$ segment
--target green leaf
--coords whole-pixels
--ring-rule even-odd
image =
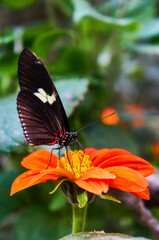
[[[103,199],[110,200],[116,202],[121,203],[121,201],[117,199],[117,198],[110,194],[106,194],[104,195],[105,194],[98,196]]]
[[[48,70],[49,69],[56,74],[74,74],[83,75],[87,72],[92,71],[92,68],[89,56],[88,55],[85,51],[78,46],[72,46],[71,43],[70,43],[60,49],[60,53],[57,57],[55,61],[50,63],[48,66]]]
[[[139,237],[134,237],[118,233],[104,233],[103,231],[99,232],[101,231],[95,231],[93,232],[86,232],[82,233],[72,234],[60,239],[61,240],[84,240],[91,239],[95,240],[93,239],[104,240],[102,239],[107,240],[126,240],[124,239],[131,240],[150,240],[150,239]]]
[[[34,39],[39,36],[45,32],[47,32],[51,30],[52,30],[53,26],[52,23],[51,23],[47,21],[43,22],[33,22],[35,23],[30,25],[24,26],[23,25],[24,35],[24,40],[28,42],[32,42],[33,40]]]
[[[154,45],[150,44],[133,44],[127,47],[129,48],[129,49],[142,54],[153,55],[159,55],[159,45],[157,44]]]
[[[152,1],[146,0],[132,0],[134,1],[129,1],[127,2],[128,6],[127,12],[128,16],[132,17],[136,19],[141,23],[142,21],[142,23],[146,22],[151,19],[155,16],[155,8],[156,0],[150,0]]]
[[[37,37],[34,42],[32,50],[39,56],[42,57],[44,57],[49,54],[50,49],[55,45],[55,41],[59,41],[62,37],[65,38],[70,35],[70,32],[68,30],[58,29],[56,27],[56,29],[43,32],[39,35]],[[59,42],[58,43],[59,45]]]
[[[54,188],[49,194],[54,194],[56,191],[64,181],[65,181],[69,180],[65,178],[63,179],[59,179],[57,180]]]
[[[126,27],[132,25],[134,25],[135,27],[136,24],[134,20],[126,19],[127,18],[119,19],[118,19],[104,15],[100,13],[90,5],[88,1],[84,0],[72,0],[74,6],[73,21],[76,23],[80,22],[84,17],[90,17],[103,22],[107,24],[109,24],[122,27]]]
[[[10,74],[10,77],[16,74],[17,74],[17,68],[18,56],[12,53],[11,53],[9,54],[8,54],[5,56],[0,57],[0,72],[2,72],[2,74],[6,74],[6,72],[9,76]]]
[[[19,9],[27,7],[31,5],[37,1],[38,0],[18,0],[14,1],[10,0],[2,0],[0,1],[12,8]]]
[[[78,206],[80,208],[82,208],[86,206],[88,202],[88,198],[87,193],[88,192],[84,191],[81,193],[77,194],[77,198],[79,203]]]
[[[144,23],[146,24],[142,25],[142,26],[139,30],[138,34],[138,38],[143,39],[149,39],[153,37],[155,37],[159,35],[159,19],[153,19],[151,20]]]
[[[2,100],[1,99],[0,106],[0,111],[1,115],[0,122],[0,151],[5,152],[7,152],[16,151],[16,150],[21,142],[23,142],[24,136],[23,138],[22,130],[20,124],[20,120],[19,122],[18,115],[16,109],[16,97],[15,95]]]
[[[23,29],[19,27],[20,28],[16,27],[18,28],[13,28],[15,29],[11,30],[2,36],[0,36],[0,45],[4,44],[8,44],[21,38],[22,38],[22,37],[24,33]]]
[[[25,146],[21,144],[24,143],[24,138],[21,127],[16,108],[16,95],[13,95],[0,101],[0,111],[1,115],[0,122],[0,151],[5,152],[9,152],[14,151],[16,152],[20,150],[23,151]],[[70,116],[76,106],[77,106],[87,90],[88,82],[86,79],[82,79],[74,78],[75,79],[67,80],[68,79],[57,81],[55,84],[62,100],[63,104],[68,116]]]

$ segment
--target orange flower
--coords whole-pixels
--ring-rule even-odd
[[[19,191],[39,183],[50,180],[66,181],[70,181],[80,188],[97,195],[101,195],[103,193],[107,193],[109,188],[110,187],[118,189],[129,192],[134,195],[144,199],[149,199],[149,191],[147,187],[148,183],[145,178],[153,173],[154,169],[149,162],[128,152],[128,151],[121,149],[106,149],[97,150],[92,148],[88,148],[83,151],[82,150],[76,151],[68,151],[68,156],[66,155],[59,160],[55,154],[52,155],[51,163],[47,169],[48,162],[50,158],[50,151],[46,150],[39,150],[32,153],[23,159],[21,163],[24,167],[30,169],[16,178],[12,185],[11,191],[11,195]]]
[[[119,116],[115,109],[111,107],[108,107],[104,108],[101,114],[101,119],[104,124],[111,125],[115,125],[119,124],[120,120]],[[116,113],[110,116],[109,115],[113,113],[114,112]]]
[[[143,107],[139,104],[129,104],[131,105],[127,105],[125,108],[125,112],[130,115],[132,116],[131,123],[134,127],[139,127],[139,128],[145,125],[146,121],[145,115],[145,111]]]

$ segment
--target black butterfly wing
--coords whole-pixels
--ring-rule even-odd
[[[18,95],[17,100],[17,108],[25,137],[28,143],[34,145],[51,144],[55,144],[58,138],[65,135],[65,133],[70,131],[68,122],[66,114],[59,96],[57,91],[52,81],[46,68],[38,57],[28,49],[24,49],[19,58],[18,67],[19,82],[21,90]]]

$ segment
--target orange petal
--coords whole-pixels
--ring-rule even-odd
[[[101,180],[102,181],[98,180],[98,184],[99,182],[102,188],[102,192],[104,193],[107,193],[109,189],[109,184]]]
[[[64,177],[74,180],[75,178],[74,174],[70,172],[65,169],[61,168],[58,168],[54,169],[50,169],[42,170],[41,173],[51,174],[50,175],[52,174],[53,175],[58,175],[60,177]]]
[[[97,150],[94,148],[86,148],[85,150],[84,148],[84,153],[90,156],[91,154],[98,151],[99,150]]]
[[[93,159],[96,158],[97,154],[99,150],[98,150],[94,148],[86,148],[85,150],[84,148],[84,153],[90,156],[90,161],[91,161],[95,160]]]
[[[133,193],[133,192],[130,193],[138,197],[143,199],[148,200],[150,199],[150,192],[148,188],[146,188],[145,191]]]
[[[100,163],[104,163],[102,162],[107,160],[108,162],[109,160],[109,159],[114,157],[117,156],[126,155],[130,156],[132,155],[131,153],[127,151],[122,149],[115,148],[113,149],[109,149],[111,150],[105,149],[98,150],[97,155],[95,151],[96,157],[95,155],[93,160],[92,158],[92,166],[99,166]]]
[[[49,168],[55,168],[57,165],[57,161],[58,157],[53,153],[51,154],[51,152],[47,150],[38,150],[33,152],[23,159],[21,163],[25,168],[32,169],[46,169],[46,167],[47,167],[51,156],[51,161],[49,165]]]
[[[17,177],[14,181],[11,188],[11,194],[9,195],[12,195],[17,192],[22,190],[39,183],[49,180],[54,179],[54,180],[57,179],[57,176],[52,176],[54,175],[48,176],[42,176],[42,175],[39,170],[30,170],[26,172]],[[31,183],[32,179],[36,177],[37,176],[39,177],[38,181]],[[41,175],[41,179],[40,177]]]
[[[115,166],[122,166],[127,167],[139,172],[144,176],[146,177],[152,174],[155,170],[149,162],[141,158],[131,154],[132,155],[128,154],[130,155],[119,155],[108,159],[102,162],[102,163],[98,165],[98,167],[105,168]]]
[[[88,147],[86,150],[85,148],[85,153],[89,155],[90,157],[90,161],[92,161],[92,166],[96,166],[94,164],[94,162],[99,156],[103,154],[104,155],[106,155],[108,153],[106,152],[110,150],[106,148],[104,148],[99,150],[95,149],[88,150],[90,149]]]
[[[92,181],[85,181],[78,179],[75,182],[79,187],[89,192],[93,193],[97,195],[101,195],[103,191],[105,193],[107,192],[109,187],[107,183],[103,182],[101,184],[101,182],[90,180]]]
[[[116,176],[105,169],[97,168],[93,168],[91,169],[90,169],[82,175],[80,177],[81,180],[85,180],[90,178],[101,179],[114,179],[115,177]]]
[[[116,178],[112,180],[110,180],[110,187],[116,188],[124,191],[131,192],[138,192],[145,191],[145,190],[148,185],[148,183],[146,179],[139,173],[129,168],[123,167],[109,167],[111,168],[107,168],[107,170],[116,175]]]

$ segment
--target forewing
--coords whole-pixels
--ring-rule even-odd
[[[57,91],[52,81],[46,68],[38,57],[28,49],[24,49],[19,58],[18,67],[19,82],[21,90],[17,98],[17,106],[19,115],[22,125],[25,137],[28,143],[36,145],[47,144],[51,143],[56,142],[56,134],[59,137],[70,131],[66,114],[59,96]]]
[[[33,93],[37,91],[37,88],[41,88],[49,95],[51,95],[54,89],[54,91],[56,91],[55,87],[52,81],[46,68],[39,58],[32,52],[27,48],[25,48],[20,55],[18,63],[18,71],[20,88],[24,90],[24,89],[29,91]]]

